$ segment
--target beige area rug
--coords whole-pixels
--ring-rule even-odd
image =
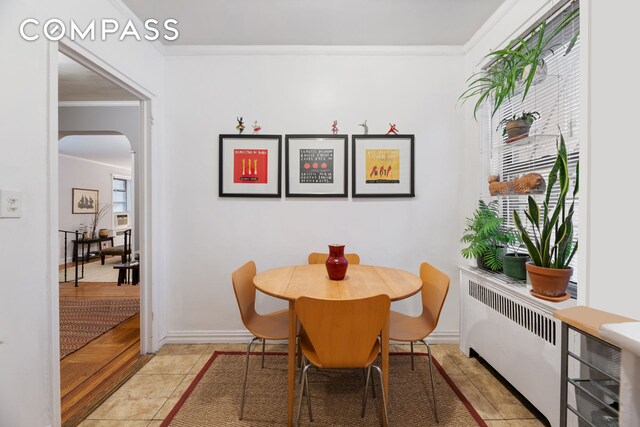
[[[84,268],[84,277],[78,280],[80,282],[117,282],[118,274],[118,270],[114,269],[113,266],[122,262],[121,256],[115,256],[113,257],[106,257],[105,261],[105,265],[101,265],[100,260],[85,263]],[[72,264],[67,266],[67,282],[73,282],[75,277],[75,266]],[[64,282],[64,268],[59,271],[59,281],[60,283]],[[78,265],[78,273],[79,277],[82,277],[82,267],[80,263]]]
[[[260,358],[257,352],[251,359],[243,421],[238,420],[245,355],[238,352],[216,352],[207,363],[161,425],[163,427],[234,426],[263,426],[286,425],[287,354],[269,353],[265,361],[265,368],[260,370]],[[427,358],[416,354],[416,370],[411,372],[410,357],[407,353],[392,353],[390,357],[390,378],[389,383],[391,399],[388,406],[389,424],[393,426],[437,426],[442,427],[487,426],[479,415],[436,361],[434,373],[440,423],[436,423],[433,413]],[[380,393],[377,400],[369,393],[365,418],[360,417],[364,377],[362,370],[317,370],[313,368],[309,369],[310,391],[314,421],[310,424],[305,399],[301,420],[301,425],[318,426],[375,426],[380,424]],[[297,410],[299,385],[296,381],[296,399],[294,403],[294,417]]]

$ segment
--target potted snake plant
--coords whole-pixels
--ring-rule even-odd
[[[579,165],[576,166],[576,178],[573,190],[571,203],[567,211],[566,206],[569,189],[569,177],[567,148],[562,134],[560,134],[557,156],[548,177],[546,194],[543,204],[542,211],[531,195],[528,199],[528,207],[525,211],[525,215],[531,226],[527,228],[523,224],[521,218],[517,211],[513,212],[515,224],[532,260],[526,264],[526,269],[529,274],[532,287],[532,294],[540,298],[555,301],[567,299],[568,295],[566,291],[574,269],[569,266],[578,249],[578,242],[573,242],[573,218],[576,198],[579,187]],[[550,206],[551,195],[555,191],[560,193],[554,207]]]

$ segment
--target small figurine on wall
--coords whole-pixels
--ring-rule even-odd
[[[363,127],[364,135],[367,135],[369,130],[368,128],[367,121],[366,119],[363,123],[357,125]]]
[[[253,130],[253,134],[256,134],[261,130],[261,126],[259,125],[258,124],[257,120],[255,120],[252,126]]]
[[[389,123],[390,127],[386,134],[388,135],[391,134],[397,135],[398,134],[398,130],[397,130],[395,122],[394,124]]]
[[[245,128],[245,127],[242,116],[238,117],[237,118],[238,125],[237,123],[236,128],[238,130],[239,134],[242,134]]]
[[[337,126],[338,124],[337,120],[334,120],[332,125],[331,130],[333,134],[337,134],[338,132],[339,131]]]

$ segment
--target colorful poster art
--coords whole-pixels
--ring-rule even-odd
[[[300,172],[299,183],[321,183],[325,184],[334,182],[334,149],[300,149]]]
[[[258,150],[234,149],[234,169],[233,182],[239,184],[264,184],[268,183],[268,150]]]
[[[365,182],[368,184],[396,184],[400,183],[400,149],[365,149],[366,166],[365,173],[366,173]]]

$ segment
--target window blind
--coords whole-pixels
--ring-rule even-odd
[[[542,55],[546,68],[546,76],[537,81],[530,89],[526,99],[522,100],[522,91],[518,92],[510,99],[505,101],[492,118],[490,114],[493,108],[489,100],[483,108],[481,117],[483,174],[487,179],[484,183],[481,198],[487,201],[497,197],[500,202],[501,210],[505,225],[514,229],[513,211],[517,210],[522,215],[527,206],[527,195],[491,196],[488,190],[488,177],[492,175],[498,175],[503,183],[531,172],[539,173],[547,180],[548,174],[555,160],[560,132],[564,137],[568,153],[570,180],[570,195],[576,178],[576,165],[579,159],[579,141],[581,129],[580,112],[580,36],[569,53],[565,55],[568,46],[579,28],[579,18],[575,18],[552,42],[549,50]],[[536,120],[530,130],[530,138],[506,144],[499,122],[522,112],[537,111],[540,115],[540,119]],[[573,2],[547,20],[547,33],[552,31],[566,14],[579,7],[579,2]],[[576,197],[576,212],[573,217],[574,227],[574,240],[577,239],[579,224],[578,207],[579,201]],[[578,282],[577,254],[570,263],[574,269],[572,281]],[[559,192],[557,188],[552,194],[550,205],[555,206]],[[533,196],[541,207],[544,199],[544,194]],[[567,210],[571,201],[571,197],[567,196]]]

